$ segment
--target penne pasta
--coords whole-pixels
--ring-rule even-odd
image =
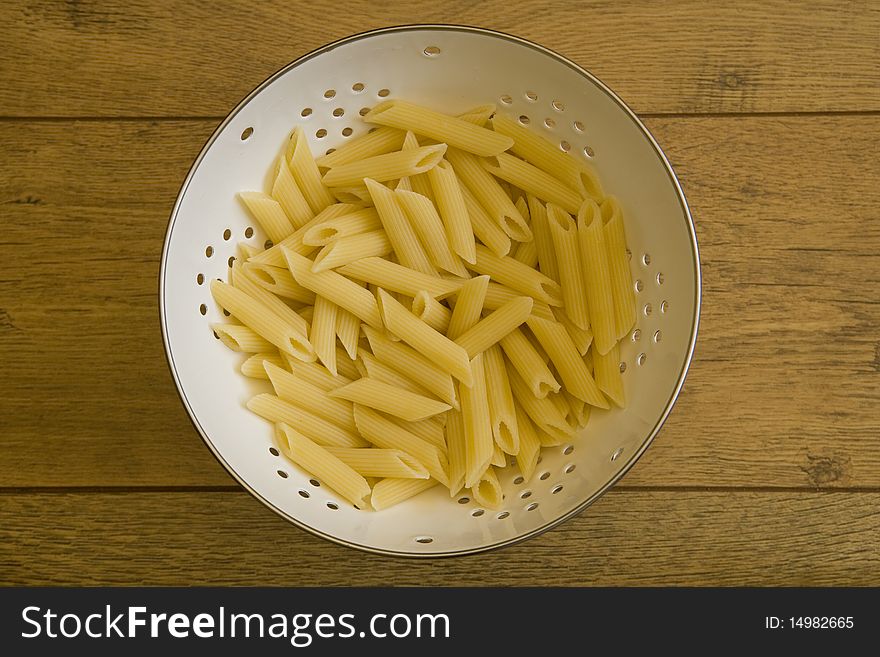
[[[518,158],[506,153],[502,153],[498,155],[484,159],[480,163],[489,173],[549,203],[553,203],[569,213],[573,214],[577,213],[582,201],[581,196],[573,189],[565,185],[552,175]]]
[[[484,128],[470,122],[410,103],[397,100],[391,100],[379,104],[364,116],[364,121],[406,130],[425,136],[477,155],[495,155],[508,149],[512,144],[512,139],[501,134]]]
[[[609,272],[609,279],[614,305],[615,335],[618,339],[626,335],[635,324],[636,312],[635,296],[627,253],[622,213],[616,197],[608,196],[601,205],[601,213],[604,229],[604,236]]]
[[[479,321],[490,282],[489,276],[477,276],[464,282],[459,290],[446,334],[450,339],[455,340]]]
[[[333,269],[366,257],[387,256],[393,249],[384,230],[377,230],[371,232],[358,234],[339,238],[331,242],[322,248],[315,257],[312,271],[317,272]]]
[[[518,427],[515,412],[515,406],[506,370],[503,353],[499,345],[492,345],[483,354],[486,379],[488,404],[492,430],[496,445],[506,454],[516,455],[520,450]]]
[[[372,491],[371,504],[376,511],[384,510],[413,497],[437,485],[437,481],[433,479],[422,480],[414,479],[386,478],[375,484]]]
[[[271,311],[304,335],[308,334],[309,326],[302,316],[297,313],[286,303],[260,285],[249,275],[245,271],[240,262],[234,262],[232,268],[232,285],[246,294],[263,304]]]
[[[244,325],[224,323],[212,323],[209,326],[219,338],[223,344],[233,351],[249,353],[270,352],[274,350],[274,345],[259,335],[248,327]]]
[[[362,378],[367,377],[422,396],[428,396],[432,394],[422,386],[416,383],[405,375],[377,359],[374,355],[362,349],[359,353],[356,365],[361,370]]]
[[[286,267],[287,265],[282,249],[286,248],[306,257],[315,251],[315,247],[303,244],[303,239],[306,233],[313,227],[330,219],[359,210],[357,206],[345,203],[339,203],[327,207],[313,219],[280,242],[252,257],[249,261],[280,267]]]
[[[378,295],[378,302],[384,323],[389,331],[423,354],[430,360],[467,386],[473,385],[474,379],[468,354],[463,348],[436,331],[416,317],[408,310],[381,288]]]
[[[298,284],[286,268],[261,263],[249,262],[243,264],[243,270],[257,285],[274,294],[300,303],[313,304],[315,299],[314,293]]]
[[[520,448],[516,456],[517,465],[526,483],[530,480],[536,468],[541,446],[536,429],[532,421],[521,406],[517,404],[515,408]]]
[[[515,329],[501,339],[500,344],[512,367],[519,372],[521,376],[534,396],[544,398],[551,392],[558,392],[561,386],[556,380],[539,353],[520,329]]]
[[[413,299],[411,307],[413,314],[437,331],[446,335],[450,322],[452,313],[446,306],[439,302],[426,292],[421,290]]]
[[[507,466],[507,460],[505,454],[501,449],[496,441],[493,445],[493,454],[490,460],[490,466],[500,467],[502,468]]]
[[[272,196],[280,205],[287,217],[293,229],[298,229],[310,221],[314,215],[310,206],[299,188],[287,163],[286,159],[282,156],[278,163],[278,171],[272,186]],[[270,235],[274,243],[279,241],[291,233],[287,233],[276,239]]]
[[[322,178],[323,184],[328,187],[346,187],[362,185],[364,179],[371,179],[377,182],[384,182],[424,173],[435,166],[443,157],[447,149],[446,143],[409,149],[382,154],[332,167]]]
[[[467,351],[469,357],[473,358],[501,340],[512,331],[525,322],[530,316],[533,304],[533,300],[529,297],[517,297],[491,313],[479,321],[454,341]]]
[[[579,247],[577,224],[566,212],[554,205],[548,203],[547,210],[549,227],[559,270],[559,274],[565,312],[575,325],[582,329],[590,329],[590,313],[585,289],[586,285],[583,269],[581,251]]]
[[[328,392],[277,366],[268,361],[264,364],[266,372],[277,396],[284,401],[308,411],[353,433],[357,433],[357,428],[354,421],[352,404],[334,397],[332,390]]]
[[[466,186],[461,185],[461,190],[472,229],[474,235],[495,254],[500,257],[508,254],[511,248],[511,238],[489,216]],[[471,264],[476,263],[476,256],[474,252],[474,261],[466,260]]]
[[[486,104],[484,105],[477,106],[459,115],[458,118],[482,127],[486,124],[489,119],[496,111],[496,104]]]
[[[378,183],[368,178],[365,182],[375,205],[388,238],[399,261],[402,265],[429,275],[436,275],[437,271],[429,262],[426,254],[402,208],[395,193]]]
[[[318,359],[334,376],[337,372],[336,343],[336,328],[337,306],[323,296],[317,295],[315,302],[310,334],[310,339]]]
[[[438,211],[443,222],[447,238],[452,251],[467,262],[471,263],[475,262],[474,237],[475,232],[471,224],[471,219],[463,196],[461,187],[452,165],[445,158],[427,173]]]
[[[411,191],[404,191],[398,190],[395,194],[410,223],[421,242],[429,260],[434,266],[461,277],[467,277],[468,273],[458,257],[451,252],[442,222],[433,203],[426,197]]]
[[[268,376],[263,363],[270,363],[279,367],[283,367],[286,361],[283,361],[277,350],[273,348],[271,352],[256,353],[247,359],[241,366],[240,370],[243,375],[252,378],[268,380]]]
[[[414,298],[420,291],[425,291],[436,299],[442,299],[456,293],[462,285],[461,281],[443,279],[433,275],[426,274],[382,258],[369,257],[339,268],[338,272],[350,278],[365,282],[385,289],[389,291],[402,294]]]
[[[570,408],[574,419],[576,428],[579,429],[585,427],[589,420],[592,406],[572,394],[565,389],[563,393]]]
[[[287,364],[293,374],[298,378],[317,387],[326,392],[351,382],[351,379],[338,372],[335,376],[321,364],[315,361],[311,362],[304,362],[290,357],[284,356]]]
[[[463,385],[459,387],[466,448],[466,461],[465,488],[471,488],[478,483],[488,467],[492,456],[494,443],[489,412],[483,356],[479,354],[470,363],[473,373],[473,385],[469,387]]]
[[[339,147],[332,153],[316,158],[316,164],[322,168],[331,168],[390,152],[400,150],[403,144],[405,133],[395,128],[387,127],[381,127],[355,138]]]
[[[345,309],[337,307],[336,320],[336,335],[351,360],[357,359],[358,354],[358,342],[360,334],[360,319]]]
[[[544,275],[509,257],[499,257],[483,245],[477,245],[476,250],[477,255],[476,263],[469,267],[480,274],[489,275],[492,279],[509,287],[525,295],[544,302],[552,306],[562,306],[562,291],[559,284]]]
[[[337,239],[353,235],[370,232],[381,229],[382,225],[375,208],[364,208],[350,213],[335,217],[312,226],[303,234],[302,241],[304,245],[313,246],[324,246]]]
[[[401,178],[400,183],[408,182],[408,190],[424,196],[429,199],[433,208],[434,198],[430,182],[427,173],[410,175],[408,178]],[[419,148],[419,143],[415,136],[412,132],[407,132],[401,150],[413,150]],[[397,189],[401,189],[399,183]]]
[[[528,321],[528,326],[549,356],[568,392],[586,402],[601,408],[608,408],[608,404],[588,370],[573,341],[563,325],[556,322],[552,322],[531,316]]]
[[[542,273],[553,280],[559,282],[558,266],[549,226],[546,208],[538,199],[531,195],[526,195],[531,219],[531,226],[533,233],[539,268]]]
[[[371,378],[362,378],[345,386],[334,389],[328,393],[331,398],[342,399],[392,415],[411,422],[425,419],[448,410],[452,407],[447,404]]]
[[[344,349],[337,345],[336,350],[336,357],[337,373],[352,380],[359,378],[359,373],[355,365],[354,359],[352,360]],[[340,309],[337,306],[337,316]]]
[[[394,449],[368,448],[352,448],[326,447],[327,451],[361,475],[365,477],[390,477],[414,479],[429,479],[428,470],[417,460],[403,451]]]
[[[585,285],[585,296],[590,309],[590,328],[593,334],[593,345],[601,354],[607,354],[617,341],[614,304],[601,213],[598,205],[590,199],[586,199],[578,212],[577,227]]]
[[[287,249],[283,249],[290,270],[297,283],[347,310],[372,327],[381,328],[383,324],[375,298],[370,292],[359,285],[334,271],[311,272],[312,261],[298,254]]]
[[[543,319],[553,320],[557,321],[563,325],[574,343],[578,353],[582,356],[588,352],[593,339],[592,333],[589,329],[585,330],[578,327],[572,322],[561,308],[554,308],[551,317],[539,316]],[[533,312],[533,315],[538,316],[538,314]]]
[[[238,195],[251,214],[272,242],[280,241],[294,232],[294,228],[281,205],[274,199],[261,192],[240,192]]]
[[[276,440],[283,453],[293,462],[323,482],[357,507],[366,509],[371,490],[365,478],[326,449],[286,423],[279,423],[276,427]]]
[[[550,396],[539,398],[534,395],[528,385],[515,368],[508,367],[508,376],[514,398],[534,423],[537,428],[562,441],[571,439],[574,432]]]
[[[285,151],[285,156],[297,185],[306,199],[313,213],[318,214],[327,207],[333,205],[335,200],[327,188],[323,185],[319,171],[316,165],[301,127],[297,126],[292,133]]]
[[[594,344],[590,351],[592,358],[596,383],[599,389],[616,405],[621,408],[625,406],[625,396],[620,367],[619,345],[615,345],[607,354],[602,355],[596,349]]]
[[[345,429],[306,410],[282,400],[275,395],[263,393],[249,400],[246,406],[254,413],[274,423],[285,423],[293,427],[318,444],[326,446],[330,445],[348,447],[366,447],[369,443],[356,433]]]
[[[482,475],[472,488],[471,491],[475,501],[479,504],[488,508],[495,509],[499,508],[503,499],[502,489],[496,473],[495,468],[490,466]]]
[[[437,416],[424,420],[412,422],[393,417],[389,417],[393,422],[432,445],[436,447],[445,454],[447,453],[447,447],[444,435],[445,427],[437,420],[442,416]]]
[[[449,412],[446,428],[446,440],[448,448],[449,478],[449,491],[451,497],[456,495],[464,486],[467,465],[466,460],[467,451],[463,417],[460,411],[453,410]]]
[[[495,282],[490,281],[487,289],[483,308],[486,310],[495,310],[517,297],[521,297],[522,293]],[[541,301],[534,300],[532,314],[547,319],[554,319],[554,314],[549,305]]]

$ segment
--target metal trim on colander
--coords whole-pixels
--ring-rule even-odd
[[[237,482],[270,509],[295,525],[315,535],[339,544],[373,553],[401,557],[448,557],[478,553],[518,543],[548,531],[585,510],[623,477],[649,447],[667,418],[681,390],[693,357],[698,331],[702,291],[701,272],[694,222],[679,182],[670,164],[651,133],[624,102],[594,75],[554,51],[524,39],[496,31],[468,26],[435,24],[437,25],[408,25],[377,29],[340,39],[308,53],[280,69],[265,80],[241,101],[220,124],[205,143],[182,184],[170,216],[164,244],[160,268],[159,289],[160,322],[167,361],[179,395],[192,423],[210,451]],[[485,35],[519,44],[549,56],[573,70],[595,85],[620,107],[646,138],[663,166],[674,189],[687,223],[694,269],[696,274],[693,325],[684,361],[673,390],[659,418],[647,437],[616,474],[579,505],[567,513],[521,535],[486,545],[451,551],[432,553],[421,553],[382,549],[348,541],[326,533],[304,523],[276,506],[251,487],[220,454],[197,419],[183,389],[171,351],[166,320],[165,286],[166,268],[171,235],[183,199],[189,185],[210,147],[231,121],[256,95],[282,75],[317,56],[343,45],[382,34],[401,32],[417,32],[426,30],[474,33]]]

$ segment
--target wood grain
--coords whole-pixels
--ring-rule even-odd
[[[482,555],[441,560],[408,560],[370,555],[332,544],[285,522],[244,493],[168,493],[0,495],[0,584],[5,585],[319,585],[364,586],[393,585],[459,586],[690,585],[880,585],[880,556],[874,548],[880,539],[879,493],[760,493],[640,492],[615,490],[578,518],[523,544]]]
[[[704,309],[696,360],[682,395],[660,437],[624,482],[630,486],[678,486],[880,487],[880,453],[876,448],[880,391],[880,306],[876,293],[880,276],[880,192],[865,168],[880,148],[880,117],[743,118],[653,119],[649,123],[680,175],[696,219],[704,272]],[[233,483],[200,442],[178,400],[165,364],[157,318],[157,270],[168,214],[188,165],[215,124],[211,121],[17,121],[0,123],[0,198],[4,268],[0,276],[0,360],[5,364],[0,394],[4,457],[0,462],[0,486],[141,486],[228,485]]]
[[[754,0],[725,4],[687,0],[659,3],[644,0],[628,2],[482,2],[418,0],[402,4],[359,1],[340,4],[323,1],[305,3],[229,1],[218,11],[213,4],[138,0],[132,2],[83,0],[59,3],[14,0],[0,5],[0,20],[4,26],[4,47],[0,53],[0,116],[222,116],[263,79],[292,60],[328,42],[358,32],[389,25],[454,21],[505,31],[551,47],[598,75],[639,112],[778,112],[880,110],[880,90],[875,76],[880,64],[880,9],[875,3],[861,2]]]

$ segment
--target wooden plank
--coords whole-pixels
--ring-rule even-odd
[[[554,530],[519,545],[473,557],[426,561],[377,556],[338,546],[290,525],[244,493],[159,493],[0,495],[0,585],[337,585],[352,586],[405,585],[438,586],[458,585],[601,586],[636,585],[879,585],[880,577],[878,493],[639,492],[613,491],[583,514]],[[279,555],[297,555],[284,560],[282,568]]]
[[[795,3],[755,0],[726,4],[684,0],[669,3],[604,1],[587,3],[554,2],[438,2],[423,0],[403,4],[356,1],[341,7],[325,0],[307,3],[230,1],[218,12],[211,3],[141,2],[100,2],[37,3],[15,0],[0,5],[5,44],[0,55],[0,116],[222,116],[263,79],[292,60],[332,40],[377,27],[410,23],[456,22],[487,27],[522,36],[556,50],[595,73],[640,112],[714,112],[880,110],[880,87],[875,83],[880,57],[875,38],[880,31],[880,10],[875,3],[841,3],[828,0]]]
[[[876,292],[880,267],[880,193],[864,169],[880,148],[880,117],[799,117],[795,118],[654,119],[649,123],[680,173],[698,224],[704,272],[704,312],[696,360],[681,398],[659,438],[624,482],[628,485],[872,487],[880,486],[880,454],[876,449],[880,364],[876,328],[880,321]],[[0,414],[4,446],[0,475],[2,486],[229,485],[232,481],[201,444],[178,401],[165,364],[157,318],[156,272],[168,214],[186,169],[215,124],[208,121],[116,122],[0,122],[0,198],[3,215],[4,270],[0,277]]]

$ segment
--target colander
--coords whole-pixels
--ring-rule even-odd
[[[682,190],[661,149],[632,111],[606,86],[579,66],[546,48],[506,34],[471,27],[426,25],[380,29],[339,40],[300,58],[265,80],[230,113],[203,147],[185,179],[169,220],[160,272],[160,313],[168,363],[185,408],[209,449],[240,484],[271,509],[298,526],[324,538],[359,549],[399,556],[461,555],[509,545],[538,534],[583,511],[626,472],[649,446],[673,406],[689,366],[697,333],[701,287],[699,259],[693,223]],[[380,513],[358,510],[280,455],[274,445],[271,425],[245,409],[246,400],[269,386],[238,373],[244,355],[230,351],[213,336],[208,324],[225,319],[209,293],[209,280],[226,277],[239,240],[261,246],[266,239],[235,198],[237,191],[268,188],[271,165],[294,126],[301,125],[316,156],[368,130],[359,116],[385,98],[401,98],[454,114],[489,102],[576,157],[587,159],[596,167],[607,193],[617,196],[623,208],[638,308],[637,325],[625,338],[619,351],[628,404],[624,410],[593,411],[588,427],[570,444],[545,449],[533,478],[525,483],[515,467],[504,468],[501,477],[505,497],[501,509],[482,509],[464,493],[451,500],[446,489],[440,486]]]

